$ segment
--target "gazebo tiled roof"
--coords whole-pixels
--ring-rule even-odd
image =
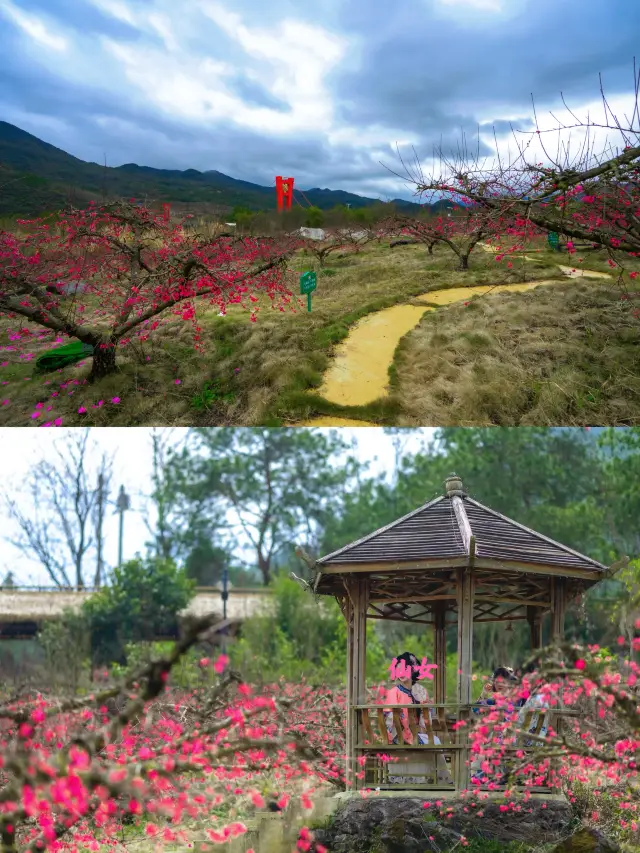
[[[450,497],[441,496],[386,526],[318,560],[320,566],[350,563],[390,562],[460,556],[464,558],[467,554]],[[462,498],[472,534],[476,537],[476,557],[570,567],[597,573],[608,570],[606,566],[530,529],[466,496]]]
[[[543,535],[470,498],[462,489],[462,483],[453,477],[446,495],[438,497],[390,524],[317,560],[316,593],[329,594],[336,591],[336,575],[366,570],[374,575],[391,571],[423,572],[472,564],[478,569],[501,570],[526,575],[530,573],[554,575],[580,581],[574,586],[582,588],[607,577],[608,568],[599,562]]]

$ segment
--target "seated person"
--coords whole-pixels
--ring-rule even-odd
[[[401,661],[405,664],[406,677],[397,677],[393,686],[386,691],[386,702],[393,705],[404,704],[419,704],[429,702],[426,689],[421,685],[417,685],[419,664],[416,655],[405,652],[396,659],[397,670],[400,670]],[[384,714],[389,739],[389,743],[398,744],[398,737],[393,720],[393,712],[385,709]],[[402,709],[400,716],[405,743],[413,744],[413,736],[409,726],[409,714]],[[424,744],[428,743],[427,729],[422,709],[419,714],[418,735],[418,744]]]
[[[494,671],[491,678],[487,680],[483,688],[480,698],[475,704],[472,710],[476,714],[480,713],[478,706],[495,706],[497,703],[497,697],[503,695],[513,689],[519,680],[511,667],[503,666],[499,666]]]
[[[517,721],[519,729],[524,726],[528,715],[531,711],[539,709],[543,711],[549,710],[549,703],[542,689],[542,685],[537,683],[537,663],[533,663],[525,669],[528,685],[529,695],[522,704]],[[548,730],[548,722],[545,714],[538,732],[540,713],[532,713],[528,727],[528,733],[543,738],[547,736]],[[525,748],[533,746],[538,742],[528,739],[524,744]]]
[[[506,712],[505,717],[513,716],[517,700],[506,699],[518,684],[519,680],[511,667],[499,666],[494,671],[491,678],[485,684],[480,698],[472,709],[477,716],[481,714],[481,706],[496,707],[502,709]],[[502,765],[496,766],[489,780],[481,766],[486,759],[482,757],[472,758],[471,767],[471,784],[477,786],[492,782],[498,784],[504,783],[506,779],[506,768]],[[492,733],[492,738],[498,747],[504,738],[504,732],[498,731]]]
[[[396,658],[396,666],[399,670],[402,661],[406,665],[405,677],[398,672],[394,685],[386,691],[386,703],[393,705],[427,704],[430,700],[425,686],[418,683],[420,665],[415,655],[406,652]],[[425,765],[435,763],[436,776],[438,783],[450,785],[452,780],[447,767],[444,754],[438,753],[427,759],[425,755]],[[425,709],[419,709],[417,740],[419,745],[428,745],[431,737],[434,744],[440,744],[439,737],[429,733],[430,727],[426,725]],[[400,716],[404,744],[413,745],[413,735],[409,726],[409,713],[401,709]],[[385,710],[384,714],[389,743],[398,744],[398,737],[391,710]],[[390,777],[389,781],[422,782],[419,777],[396,778]],[[426,709],[430,719],[432,709]]]

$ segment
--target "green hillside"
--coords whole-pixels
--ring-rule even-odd
[[[238,206],[257,211],[273,209],[275,205],[275,189],[232,178],[215,170],[204,172],[191,169],[185,171],[157,169],[133,164],[111,167],[83,161],[6,122],[0,121],[0,215],[36,216],[44,212],[60,209],[70,203],[81,206],[92,200],[99,201],[121,197],[193,205],[216,212],[225,213]],[[354,209],[379,204],[379,200],[364,197],[340,190],[313,188],[303,192],[309,203],[325,210],[347,203]],[[415,211],[422,206],[403,200],[394,200],[398,210]]]

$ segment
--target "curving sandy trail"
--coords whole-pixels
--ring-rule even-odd
[[[287,426],[296,427],[304,426],[325,427],[366,427],[379,428],[378,424],[358,420],[329,416],[320,416],[308,422],[297,422]]]
[[[383,397],[388,393],[388,372],[396,348],[401,338],[417,325],[426,311],[465,300],[476,294],[507,292],[522,292],[541,286],[562,283],[560,279],[547,279],[527,283],[491,286],[487,285],[453,288],[430,292],[419,297],[414,301],[425,302],[425,308],[412,305],[397,305],[368,316],[354,324],[347,338],[337,347],[333,362],[325,374],[322,384],[317,393],[330,402],[345,406],[365,405]],[[289,425],[294,426],[376,426],[372,423],[331,416],[323,416]],[[568,277],[611,278],[607,274],[586,270],[575,270],[571,267],[559,266],[563,275]],[[492,251],[492,247],[484,247],[488,251]]]
[[[401,304],[370,315],[355,323],[345,341],[338,345],[332,364],[325,374],[323,383],[317,393],[330,402],[342,405],[364,405],[380,397],[388,380],[388,369],[399,340],[418,324],[424,313],[432,308]]]
[[[612,277],[608,274],[601,272],[559,265],[559,269],[567,276],[573,278],[578,278],[582,277],[594,279],[608,279]]]

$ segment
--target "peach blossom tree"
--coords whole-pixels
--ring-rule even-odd
[[[0,314],[22,326],[10,329],[10,337],[18,347],[34,338],[33,325],[51,333],[51,339],[78,341],[93,349],[91,381],[115,372],[117,351],[135,339],[144,341],[171,318],[192,325],[195,349],[202,349],[202,328],[198,317],[203,305],[224,312],[229,304],[239,304],[251,312],[251,321],[255,321],[261,297],[276,310],[295,310],[297,302],[290,288],[294,281],[287,273],[287,260],[300,243],[292,238],[227,237],[205,238],[186,228],[184,223],[171,223],[146,208],[130,201],[65,211],[54,226],[45,220],[21,221],[25,235],[0,230]]]

